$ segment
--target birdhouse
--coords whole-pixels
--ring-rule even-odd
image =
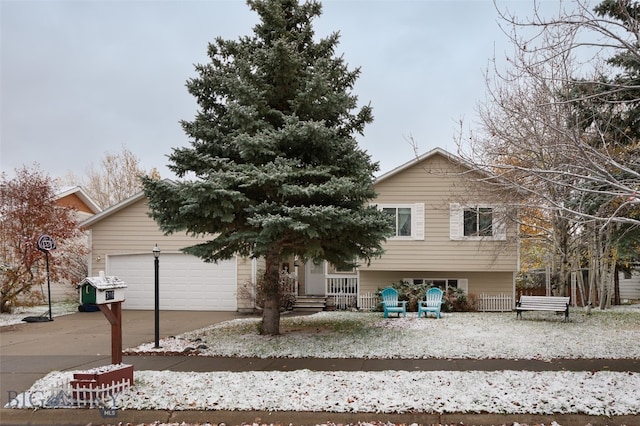
[[[106,276],[102,270],[99,277],[88,277],[81,281],[77,286],[80,290],[80,304],[105,304],[125,301],[124,290],[127,286],[123,281],[114,276]]]

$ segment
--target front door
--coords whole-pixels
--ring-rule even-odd
[[[324,262],[315,263],[314,261],[308,261],[305,266],[305,291],[306,295],[312,295],[325,296],[325,273]]]

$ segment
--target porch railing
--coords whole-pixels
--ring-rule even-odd
[[[326,296],[333,299],[336,309],[341,310],[349,309],[353,307],[357,307],[359,288],[359,281],[357,276],[349,275],[333,275],[326,278]]]
[[[281,290],[283,294],[297,296],[298,294],[298,283],[295,274],[291,273],[280,273],[280,284]]]
[[[372,293],[364,293],[359,295],[358,300],[358,309],[362,310],[371,311],[376,310],[377,306],[380,301],[380,297],[376,293]]]

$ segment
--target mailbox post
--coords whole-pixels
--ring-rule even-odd
[[[124,289],[127,287],[125,283],[114,276],[105,276],[102,271],[98,277],[87,277],[77,285],[80,290],[80,303],[84,304],[87,303],[96,304],[111,324],[112,364],[122,364],[122,312],[121,305],[124,300]]]

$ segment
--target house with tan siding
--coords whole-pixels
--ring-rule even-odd
[[[125,282],[127,286],[123,309],[154,309],[155,275],[153,249],[157,245],[160,250],[159,263],[159,288],[160,310],[242,311],[252,309],[252,285],[255,281],[257,263],[250,259],[238,257],[217,263],[207,263],[196,257],[182,253],[181,248],[199,243],[198,239],[184,234],[164,235],[155,222],[148,215],[148,207],[145,194],[141,192],[86,220],[81,225],[90,233],[90,248],[89,275],[96,276],[102,271],[107,275],[116,276]]]
[[[384,243],[385,256],[353,270],[340,271],[325,262],[305,264],[294,259],[284,260],[282,268],[295,275],[296,286],[293,290],[299,299],[316,296],[335,300],[339,305],[363,307],[362,296],[403,280],[446,288],[457,288],[474,297],[507,297],[509,310],[513,305],[515,278],[519,266],[516,226],[506,221],[502,206],[490,201],[491,197],[475,185],[470,185],[469,172],[463,161],[441,149],[435,149],[377,178],[375,182],[377,197],[372,203],[389,214],[397,232]],[[157,243],[160,250],[160,309],[223,310],[249,311],[255,307],[255,283],[263,262],[239,257],[216,264],[206,263],[197,258],[182,253],[181,248],[199,243],[196,238],[183,234],[164,235],[148,214],[148,208],[144,194],[140,193],[88,219],[81,224],[90,232],[91,244],[90,272],[95,276],[101,271],[124,280],[128,286],[124,309],[153,309],[154,260],[152,250]]]
[[[474,179],[474,175],[461,159],[441,149],[435,149],[406,163],[376,179],[375,188],[378,195],[374,203],[381,209],[388,212],[396,223],[396,235],[386,240],[384,256],[359,269],[359,292],[371,292],[395,282],[402,281],[425,283],[445,289],[449,287],[461,289],[473,298],[492,296],[515,297],[515,278],[519,265],[517,226],[508,221],[504,206],[496,202],[489,189],[482,187],[481,179]]]

